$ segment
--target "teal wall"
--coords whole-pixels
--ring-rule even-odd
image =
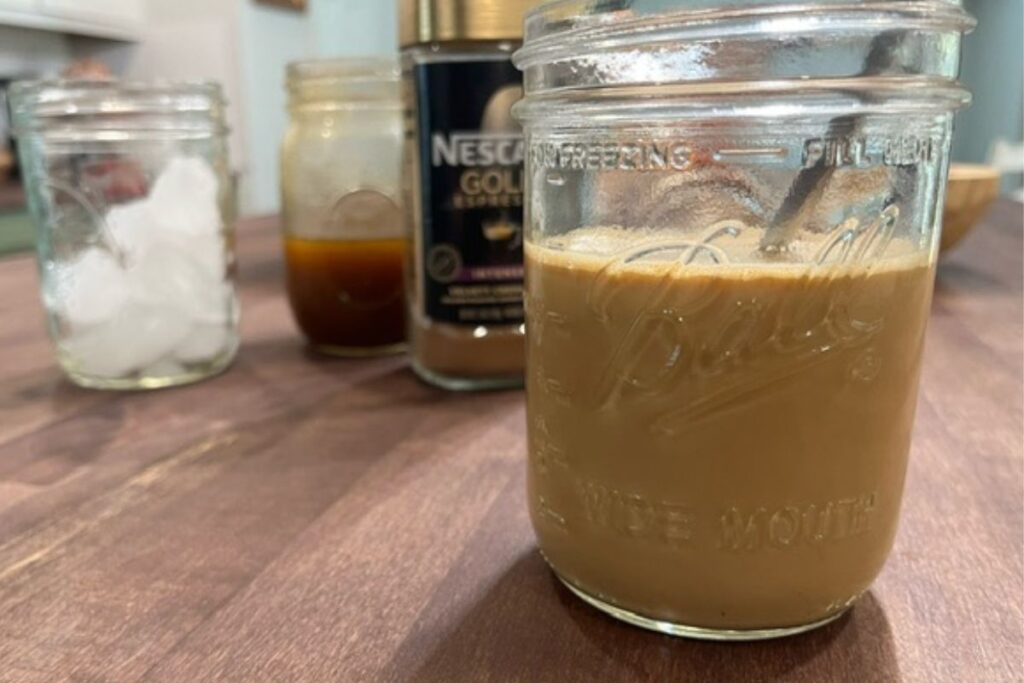
[[[278,156],[280,143],[287,125],[286,98],[284,87],[285,67],[289,61],[318,57],[386,55],[396,53],[396,0],[310,0],[308,9],[301,13],[243,0],[241,6],[243,71],[248,157],[243,190],[243,210],[251,215],[277,212],[279,208]]]
[[[325,56],[370,56],[394,54],[397,50],[397,0],[312,0],[310,9],[319,53]]]
[[[958,161],[983,162],[987,159],[992,142],[999,137],[1020,142],[1024,137],[1024,0],[966,0],[965,8],[978,19],[978,28],[965,39],[961,79],[974,93],[974,101],[971,107],[958,114],[953,146],[953,158]],[[1007,179],[1004,189],[1021,186],[1020,176],[1015,179]]]

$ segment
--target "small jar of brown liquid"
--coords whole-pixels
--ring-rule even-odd
[[[399,196],[401,160],[401,111],[398,67],[386,60],[359,59],[297,62],[289,66],[287,78],[291,122],[282,146],[281,163],[284,239],[289,300],[297,325],[315,350],[343,356],[377,355],[402,351],[405,343],[405,313],[402,271],[407,245]]]
[[[522,221],[523,217],[522,163],[524,146],[520,130],[510,115],[510,107],[521,95],[521,76],[509,60],[521,37],[523,13],[538,0],[402,0],[401,31],[407,134],[405,183],[413,249],[408,276],[412,366],[420,377],[429,382],[453,390],[496,388],[522,385],[524,353]]]

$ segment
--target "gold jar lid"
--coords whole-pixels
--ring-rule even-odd
[[[524,14],[543,0],[400,0],[399,41],[402,47],[420,43],[453,41],[496,40],[521,40],[523,33]]]

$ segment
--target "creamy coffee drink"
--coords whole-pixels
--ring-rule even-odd
[[[544,555],[563,580],[589,597],[646,618],[710,629],[745,630],[810,624],[841,612],[866,589],[879,571],[893,543],[907,459],[923,338],[934,278],[928,250],[870,233],[816,255],[758,257],[756,241],[731,232],[722,246],[692,245],[666,236],[595,227],[527,245],[529,492],[532,519]]]

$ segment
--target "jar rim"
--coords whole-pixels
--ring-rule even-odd
[[[396,60],[384,57],[353,57],[304,60],[290,63],[287,68],[285,84],[289,97],[289,110],[298,111],[324,113],[346,110],[394,108],[399,106],[401,72]]]
[[[347,57],[345,58],[325,58],[294,61],[288,64],[286,70],[286,80],[289,85],[299,82],[322,81],[328,83],[399,82],[401,73],[396,60],[385,57]]]
[[[571,39],[578,43],[590,43],[618,38],[630,38],[632,42],[643,42],[649,34],[670,28],[714,30],[716,23],[750,20],[749,33],[777,30],[773,27],[759,26],[757,22],[768,18],[822,16],[839,12],[857,12],[867,23],[876,23],[887,15],[920,24],[923,28],[944,29],[968,32],[977,23],[963,8],[961,0],[797,0],[790,2],[775,0],[674,0],[675,8],[650,11],[637,11],[630,0],[550,0],[528,12],[525,19],[524,44],[514,58],[516,65],[523,69],[538,61],[543,61],[550,49]]]
[[[524,122],[560,109],[560,119],[582,111],[577,104],[598,105],[627,96],[633,98],[635,111],[675,103],[699,117],[695,102],[706,102],[705,112],[728,115],[728,100],[745,95],[766,95],[796,107],[791,113],[813,100],[820,111],[828,108],[821,97],[831,91],[838,106],[865,112],[901,109],[951,111],[969,102],[969,95],[957,80],[961,36],[977,23],[963,9],[961,0],[802,0],[771,2],[767,0],[672,0],[635,6],[633,0],[554,0],[534,10],[527,18],[526,41],[512,60],[524,73],[525,98],[514,110]],[[749,108],[749,116],[768,111],[778,115],[778,107]]]
[[[165,117],[176,115],[207,117],[219,128],[227,131],[222,114],[227,103],[219,83],[205,80],[193,81],[172,81],[168,80],[144,81],[50,79],[13,82],[8,91],[14,134],[18,135],[38,128],[45,122],[55,120],[67,122],[80,120],[116,118],[123,121],[133,117],[164,116],[163,124],[152,126],[158,129],[174,128]]]
[[[792,118],[799,124],[812,111],[818,117],[857,116],[883,112],[891,116],[956,110],[971,103],[971,96],[967,90],[938,79],[897,78],[849,79],[825,83],[777,81],[661,87],[656,98],[642,87],[610,88],[604,91],[539,93],[520,100],[512,108],[514,118],[525,124],[543,124],[565,130],[591,128],[597,121],[642,122],[646,124],[715,118],[742,119],[746,121],[770,121],[780,129],[790,125],[787,121]]]

